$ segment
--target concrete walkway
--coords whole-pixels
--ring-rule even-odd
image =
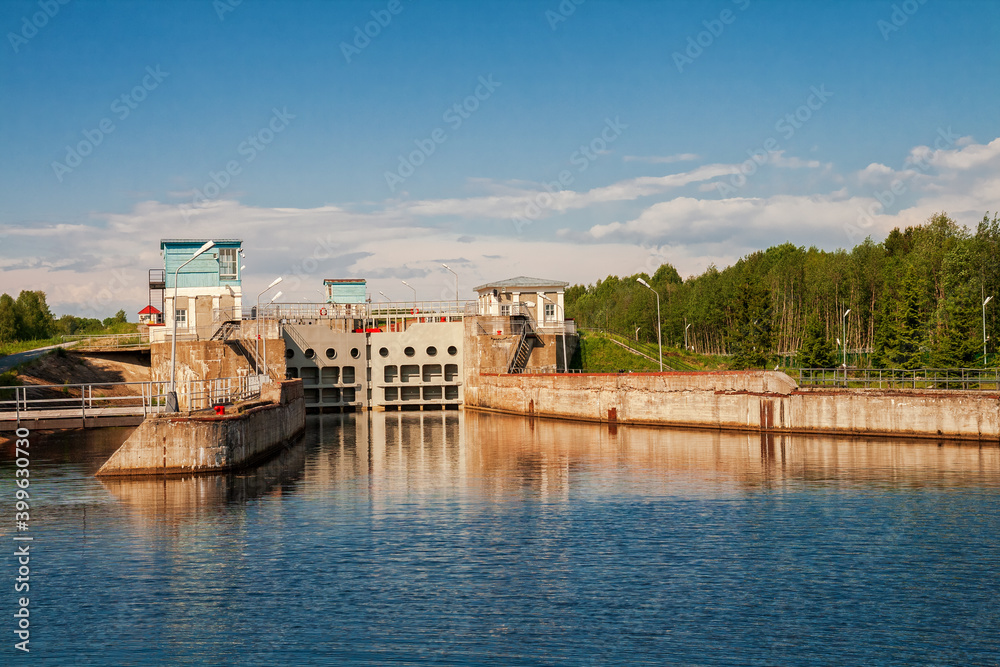
[[[75,345],[80,341],[74,341],[56,345],[48,346],[6,356],[0,358],[0,372],[4,372],[15,366],[37,358],[57,348],[67,348]]]

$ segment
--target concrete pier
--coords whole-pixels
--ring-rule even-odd
[[[728,371],[724,372],[593,374],[500,375],[487,373],[468,374],[465,392],[465,407],[512,413],[581,420],[749,431],[953,439],[1000,442],[1000,396],[997,392],[959,391],[832,389],[802,389],[785,373],[766,371]]]
[[[301,380],[270,383],[261,389],[261,399],[240,412],[221,416],[167,414],[148,417],[99,470],[97,476],[138,475],[171,475],[228,471],[248,466],[267,458],[301,435],[305,427],[305,408]]]

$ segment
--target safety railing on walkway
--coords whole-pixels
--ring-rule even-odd
[[[840,368],[824,369],[804,368],[798,370],[797,382],[799,386],[840,387],[878,389],[895,389],[908,388],[912,389],[989,390],[995,391],[1000,390],[1000,369],[970,369],[966,368],[950,369],[866,369]]]
[[[85,418],[100,415],[146,415],[164,411],[170,382],[156,381],[140,382],[96,383],[56,385],[31,385],[0,388],[0,421],[41,417],[48,418]],[[266,376],[252,375],[248,376],[181,382],[177,384],[178,402],[182,410],[193,411],[208,409],[215,405],[230,404],[259,397],[262,384],[266,382]]]
[[[91,335],[75,335],[62,337],[64,342],[77,341],[73,349],[77,351],[99,349],[118,349],[122,350],[147,348],[150,344],[149,331],[125,334]]]

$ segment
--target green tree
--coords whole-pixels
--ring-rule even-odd
[[[804,339],[797,355],[797,364],[802,368],[832,368],[837,365],[835,348],[831,340],[827,337],[824,325],[819,315],[812,315],[809,320]]]
[[[54,329],[54,319],[46,303],[45,293],[41,291],[22,290],[16,301],[16,308],[19,320],[18,340],[31,340],[48,338],[52,336]]]
[[[981,351],[980,291],[975,285],[980,281],[974,274],[973,257],[968,246],[964,245],[956,248],[946,256],[943,268],[945,297],[942,312],[942,320],[932,358],[933,365],[940,367],[966,367],[972,365]]]
[[[907,273],[902,286],[900,309],[896,322],[896,329],[895,333],[896,343],[890,363],[894,367],[906,369],[916,369],[923,366],[921,346],[924,338],[923,333],[923,323],[920,312],[921,298],[921,292],[919,283],[912,269]]]
[[[897,311],[895,307],[895,300],[885,293],[879,302],[880,306],[875,315],[872,364],[876,368],[890,368],[899,356],[898,325],[896,321]]]
[[[731,331],[728,344],[732,355],[732,366],[737,369],[758,368],[766,367],[770,357],[772,340],[769,301],[769,295],[761,281],[751,274],[745,277],[737,292],[733,305],[733,316],[735,325]]]
[[[0,343],[4,343],[19,340],[20,322],[15,300],[7,294],[2,294],[0,297]]]

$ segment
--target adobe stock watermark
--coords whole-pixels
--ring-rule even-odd
[[[112,270],[111,277],[100,290],[88,291],[88,298],[84,300],[78,298],[74,299],[77,303],[82,303],[84,312],[95,313],[100,320],[100,314],[110,312],[113,304],[122,300],[122,294],[127,292],[139,282],[139,276],[126,269],[118,268]]]
[[[281,274],[286,282],[286,290],[293,292],[299,289],[320,270],[323,262],[334,258],[338,252],[342,252],[343,246],[342,240],[334,233],[328,233],[325,238],[315,238],[312,251],[300,261],[292,265],[288,270]]]
[[[854,245],[862,241],[868,235],[868,231],[874,226],[874,216],[883,212],[909,190],[908,182],[921,173],[926,173],[931,166],[928,154],[925,153],[915,157],[910,155],[904,163],[904,168],[912,167],[890,182],[888,189],[874,191],[872,195],[876,201],[865,208],[859,206],[856,224],[845,224],[845,233]],[[948,129],[938,128],[933,148],[936,152],[954,147],[961,137],[954,133],[949,125]]]
[[[15,480],[14,500],[12,504],[15,532],[13,536],[15,564],[14,591],[23,595],[30,592],[31,556],[29,543],[35,539],[30,534],[30,431],[26,428],[18,428],[15,432]],[[20,597],[17,601],[18,610],[13,614],[15,628],[13,632],[20,641],[14,644],[15,648],[26,653],[30,652],[30,597]]]
[[[568,168],[559,172],[555,181],[543,183],[544,191],[538,192],[519,214],[512,215],[510,219],[517,234],[522,233],[524,227],[532,224],[538,220],[545,211],[551,209],[555,203],[555,194],[572,185],[575,179],[573,173]],[[614,143],[629,126],[620,121],[620,117],[616,116],[614,120],[606,118],[605,123],[599,134],[586,144],[582,145],[570,155],[569,162],[577,167],[577,173],[584,173],[597,158],[606,152],[610,144]]]
[[[888,41],[891,34],[899,31],[920,8],[922,5],[926,4],[927,0],[904,0],[903,2],[892,5],[892,10],[888,21],[881,19],[877,21],[876,25],[883,37],[884,41]]]
[[[189,215],[192,210],[206,202],[214,200],[231,184],[233,177],[242,173],[244,167],[254,161],[275,139],[277,135],[284,131],[296,116],[288,112],[287,107],[280,109],[272,108],[272,115],[264,126],[245,138],[236,148],[236,153],[243,159],[231,159],[218,172],[210,170],[206,182],[199,188],[195,188],[191,203],[179,206],[186,221],[190,220]]]
[[[236,8],[242,4],[243,0],[213,0],[213,6],[220,21],[224,21],[226,17],[226,14],[233,12]]]
[[[714,183],[721,196],[730,196],[747,183],[748,178],[754,175],[758,169],[768,163],[774,155],[781,151],[782,147],[777,138],[773,136],[766,139],[759,148],[745,150],[750,158],[740,164],[738,172],[731,176],[728,183],[721,181]],[[778,119],[773,127],[785,141],[789,140],[822,108],[834,94],[827,90],[824,83],[818,87],[814,86],[810,87],[810,93],[803,104]]]
[[[28,41],[35,37],[41,29],[48,25],[49,21],[58,14],[62,6],[67,4],[72,0],[39,0],[38,5],[41,11],[33,13],[30,17],[22,16],[20,29],[17,33],[8,32],[7,37],[16,55],[22,46],[27,45]]]
[[[439,127],[432,130],[427,138],[414,140],[415,149],[404,155],[398,155],[398,165],[395,171],[384,171],[384,177],[389,190],[394,193],[397,187],[403,184],[429,157],[435,153],[438,146],[446,142],[449,136],[445,129]],[[480,107],[481,103],[489,99],[503,83],[493,80],[493,74],[478,77],[478,84],[472,94],[450,106],[442,115],[442,119],[451,128],[452,132],[457,131]]]
[[[555,10],[546,10],[545,17],[549,24],[551,29],[555,31],[560,23],[567,21],[575,12],[580,5],[584,4],[585,0],[561,0]]]
[[[725,30],[726,26],[733,25],[738,15],[728,8],[720,12],[718,18],[701,22],[705,29],[687,38],[687,46],[683,52],[677,51],[673,52],[672,57],[679,73],[683,73],[685,67],[694,63],[706,50],[712,46]],[[741,11],[745,11],[750,5],[750,0],[731,0]]]
[[[358,55],[371,44],[371,41],[379,36],[385,28],[389,26],[394,16],[398,16],[405,8],[400,0],[389,0],[384,9],[370,10],[371,20],[354,27],[353,38],[350,43],[342,41],[339,47],[347,63],[351,63],[353,58]]]
[[[101,144],[108,135],[115,131],[116,127],[114,120],[110,117],[105,117],[92,129],[82,130],[83,139],[73,146],[67,145],[63,162],[53,161],[51,166],[57,179],[61,183],[66,175],[72,172],[81,165],[86,157],[93,153],[94,149]],[[160,65],[145,67],[146,74],[139,83],[129,91],[115,98],[110,105],[110,110],[120,122],[128,118],[131,114],[170,74],[161,70]]]

